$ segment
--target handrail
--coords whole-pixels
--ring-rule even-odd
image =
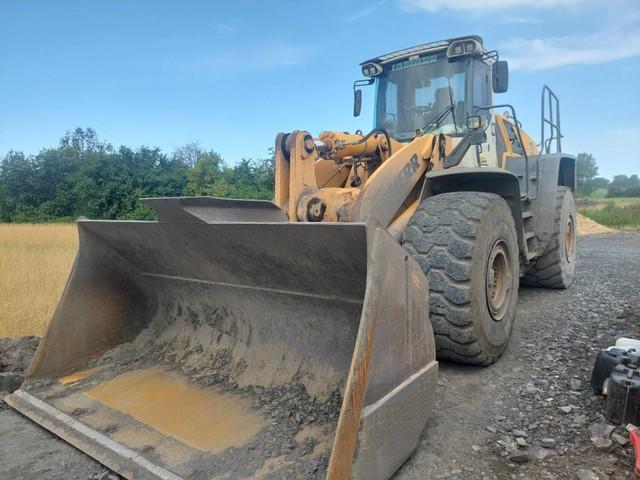
[[[559,99],[547,85],[544,85],[542,90],[541,99],[541,134],[540,149],[546,153],[551,153],[551,143],[555,140],[557,150],[553,153],[558,153],[562,151],[561,146],[561,140],[562,136],[561,131]],[[545,125],[549,125],[549,138],[545,140]],[[547,100],[548,110],[548,116],[547,118],[545,107],[545,100]],[[555,120],[554,117],[554,106],[555,108]]]

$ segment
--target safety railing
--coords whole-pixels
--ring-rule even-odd
[[[541,139],[540,146],[541,152],[548,153],[557,153],[561,152],[561,131],[560,116],[559,99],[547,85],[543,85],[541,100]],[[555,152],[551,152],[551,146],[555,141]],[[547,130],[549,134],[547,138]]]

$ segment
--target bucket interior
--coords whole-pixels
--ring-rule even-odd
[[[69,282],[21,390],[63,415],[39,423],[59,434],[75,424],[76,433],[67,435],[67,440],[128,478],[164,478],[145,471],[131,471],[122,451],[132,452],[180,477],[197,479],[230,478],[324,478],[358,330],[366,284],[366,228],[360,224],[315,226],[288,224],[160,224],[153,222],[80,222],[80,251]],[[115,443],[97,448],[89,431]],[[17,408],[30,417],[30,407]]]

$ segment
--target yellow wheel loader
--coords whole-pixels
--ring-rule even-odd
[[[12,407],[129,479],[282,479],[296,478],[377,480],[390,478],[415,449],[434,400],[438,358],[479,365],[491,364],[504,352],[514,323],[519,282],[564,289],[571,283],[575,261],[575,158],[562,153],[558,99],[547,86],[542,91],[542,138],[538,146],[522,129],[512,106],[493,104],[493,94],[507,91],[508,66],[475,35],[426,44],[376,57],[361,64],[365,79],[354,82],[354,115],[360,114],[361,86],[376,84],[375,127],[370,133],[325,132],[316,137],[305,131],[278,134],[275,149],[275,197],[273,202],[208,198],[155,198],[142,200],[156,210],[157,222],[79,220],[80,249],[66,288],[37,351],[23,386],[6,399]]]

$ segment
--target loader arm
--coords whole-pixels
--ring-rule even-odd
[[[338,132],[326,132],[314,140],[308,132],[297,131],[290,134],[279,134],[276,143],[276,157],[275,203],[287,214],[290,222],[333,222],[337,221],[362,222],[373,220],[385,227],[389,227],[395,219],[408,218],[407,210],[414,211],[418,194],[413,195],[428,170],[442,168],[440,149],[436,147],[440,137],[435,135],[419,136],[409,143],[391,142],[394,147],[391,155],[385,156],[384,146],[388,144],[384,135],[365,137],[361,135],[349,135]],[[328,183],[337,177],[339,182]],[[374,162],[378,154],[378,165]]]

